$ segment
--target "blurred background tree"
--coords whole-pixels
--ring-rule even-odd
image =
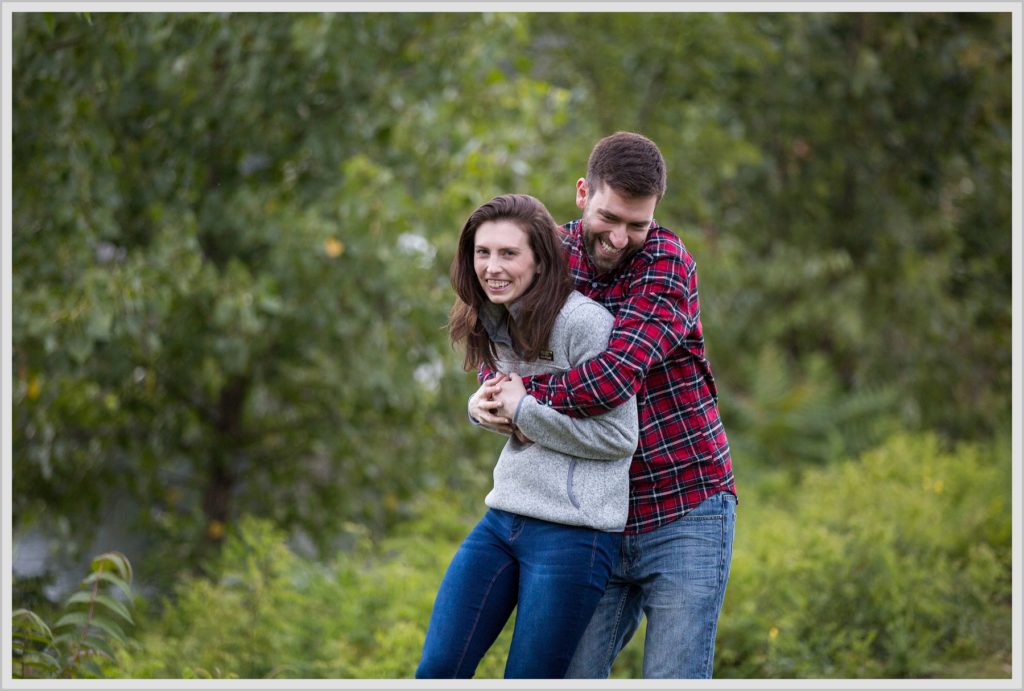
[[[1009,456],[1011,345],[1011,26],[1009,13],[537,13],[242,14],[238,13],[15,13],[13,25],[13,468],[15,556],[32,530],[59,546],[37,578],[15,581],[15,601],[44,602],[43,587],[85,555],[115,548],[130,553],[142,592],[171,595],[184,575],[216,574],[221,542],[244,516],[271,522],[305,558],[326,558],[362,543],[353,534],[384,540],[420,516],[416,501],[442,491],[469,517],[479,512],[500,438],[467,428],[463,409],[475,381],[448,346],[444,325],[452,296],[446,275],[461,223],[474,207],[497,193],[521,190],[542,198],[560,221],[576,217],[572,188],[596,139],[618,129],[642,131],[660,144],[669,165],[669,189],[656,217],[678,233],[699,262],[705,331],[741,492],[791,502],[802,478],[873,448],[897,432],[933,433],[942,443],[993,442]],[[733,660],[736,671],[771,674],[794,669]]]

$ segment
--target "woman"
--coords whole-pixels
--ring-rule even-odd
[[[638,427],[635,399],[599,416],[573,420],[526,396],[521,401],[507,430],[513,430],[494,468],[494,486],[485,499],[489,510],[457,550],[436,596],[417,678],[469,678],[516,608],[516,622],[505,671],[505,678],[562,678],[605,587],[613,558],[617,558],[628,507],[628,468],[637,443]],[[613,319],[603,307],[573,290],[554,219],[537,199],[524,195],[498,196],[474,211],[463,226],[450,276],[457,296],[448,324],[451,341],[464,346],[467,372],[485,364],[494,371],[527,375],[566,370],[605,351]],[[470,413],[484,411],[501,384],[486,381],[470,400]]]

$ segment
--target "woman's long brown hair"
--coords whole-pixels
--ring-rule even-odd
[[[451,265],[450,278],[457,297],[450,311],[448,327],[451,343],[465,345],[464,369],[470,372],[483,364],[496,371],[494,346],[479,318],[480,308],[488,299],[475,272],[474,261],[476,231],[485,221],[510,220],[525,232],[539,272],[526,292],[519,298],[516,319],[510,320],[509,329],[515,350],[526,360],[535,360],[547,347],[556,317],[573,288],[555,221],[541,202],[530,195],[512,194],[499,196],[480,206],[469,217],[462,228],[456,255]]]

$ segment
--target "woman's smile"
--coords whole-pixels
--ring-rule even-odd
[[[474,267],[479,282],[489,300],[494,303],[508,305],[522,296],[531,287],[537,272],[537,267],[527,234],[515,222],[504,220],[483,222],[476,231],[474,245]]]

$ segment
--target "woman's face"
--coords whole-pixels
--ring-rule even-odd
[[[526,234],[517,224],[507,219],[483,222],[476,230],[474,248],[474,269],[481,286],[490,301],[499,304],[509,305],[523,295],[531,285],[537,273],[537,265]]]

